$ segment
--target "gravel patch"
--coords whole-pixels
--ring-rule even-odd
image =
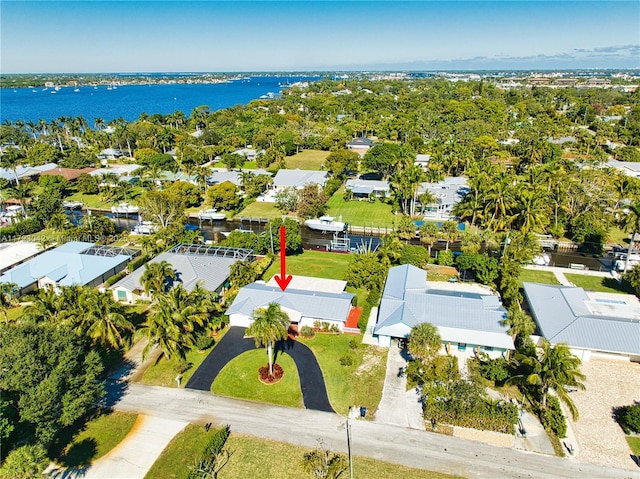
[[[582,370],[586,377],[586,390],[571,393],[580,415],[579,420],[572,424],[580,449],[577,455],[579,460],[607,466],[638,470],[638,467],[630,457],[631,453],[622,430],[612,417],[612,408],[630,404],[640,399],[640,364],[619,360],[610,360],[592,357],[590,361],[583,362]]]

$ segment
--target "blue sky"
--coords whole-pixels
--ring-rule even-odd
[[[1,0],[0,5],[0,69],[2,73],[51,72],[234,71],[405,69],[516,69],[567,68],[640,68],[640,2],[610,0],[605,2],[519,1],[478,2],[456,1],[359,1],[355,2],[243,1],[121,1],[111,2],[35,1]]]

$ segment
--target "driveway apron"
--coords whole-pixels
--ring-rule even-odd
[[[298,371],[305,408],[310,409],[329,412],[334,412],[328,399],[323,375],[315,356],[307,346],[295,341],[287,340],[276,343],[276,351],[285,352],[291,356],[295,363]],[[242,353],[255,349],[255,342],[253,338],[244,338],[245,328],[241,327],[232,327],[209,354],[187,383],[186,388],[205,391],[209,391],[215,379],[226,364]]]

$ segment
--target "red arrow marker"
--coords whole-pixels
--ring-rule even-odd
[[[286,276],[286,229],[284,225],[280,226],[280,250],[281,268],[281,272],[280,276],[277,275],[273,276],[283,292],[284,292],[292,279],[292,275]]]

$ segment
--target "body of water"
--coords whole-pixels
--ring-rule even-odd
[[[223,83],[211,84],[164,84],[142,85],[61,87],[57,90],[52,88],[36,88],[0,89],[0,121],[30,121],[37,122],[41,119],[48,121],[61,117],[84,117],[91,128],[95,118],[102,118],[106,123],[120,117],[128,121],[135,121],[143,112],[150,115],[158,113],[165,115],[180,110],[188,117],[195,107],[206,105],[213,111],[246,103],[264,96],[278,95],[284,85],[300,81],[310,81],[319,80],[319,76],[255,76]]]

